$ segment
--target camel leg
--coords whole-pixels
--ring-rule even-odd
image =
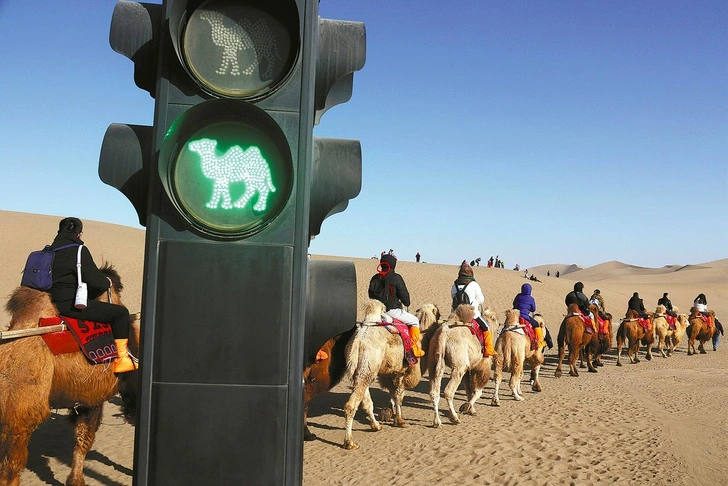
[[[71,470],[66,480],[66,486],[85,486],[85,482],[83,474],[83,469],[86,456],[93,444],[96,433],[100,425],[103,412],[103,403],[97,407],[91,408],[83,408],[79,407],[71,411],[71,419],[74,426],[75,446],[74,446]]]
[[[494,374],[494,380],[495,384],[494,389],[494,394],[491,403],[492,406],[500,406],[499,395],[499,390],[503,372],[503,357],[500,351],[496,358],[496,362]]]
[[[700,340],[700,343],[698,347],[700,354],[706,354],[706,350],[704,348],[704,341],[702,340]]]
[[[408,427],[409,424],[403,419],[402,410],[402,406],[405,389],[401,376],[397,376],[393,381],[394,385],[394,389],[389,391],[392,400],[394,412],[394,425],[403,428]]]
[[[579,377],[578,371],[576,365],[576,361],[580,351],[582,347],[577,345],[574,350],[570,345],[569,354],[569,358],[570,376]]]
[[[365,411],[368,420],[372,431],[380,431],[382,428],[379,422],[378,422],[374,413],[374,405],[371,396],[369,388],[367,388],[361,403],[360,408]]]
[[[533,382],[532,386],[532,390],[536,392],[540,392],[542,391],[542,387],[540,383],[539,376],[541,365],[538,365],[533,368],[532,372]]]
[[[559,357],[557,367],[555,371],[555,377],[559,379],[562,375],[561,365],[563,360],[565,356],[565,345],[559,345]]]
[[[440,394],[441,390],[442,370],[438,367],[435,375],[430,375],[430,391],[429,393],[433,407],[434,412],[433,423],[433,428],[439,428],[442,424],[440,417],[439,410]]]
[[[18,486],[20,483],[20,474],[25,468],[28,457],[28,444],[34,428],[26,429],[19,431],[7,429],[7,424],[0,424],[0,451],[3,455],[0,459],[0,484],[10,486]]]
[[[592,347],[590,343],[589,345],[583,347],[582,349],[584,349],[584,354],[586,354],[586,358],[588,370],[588,372],[593,373],[599,372],[598,371],[594,365],[593,361],[594,357],[592,351],[591,352]]]
[[[511,372],[511,376],[509,381],[509,385],[513,393],[514,400],[523,401],[524,399],[520,393],[520,386],[523,373],[523,363],[522,361],[515,364]]]
[[[652,353],[653,341],[651,341],[646,344],[647,348],[645,358],[647,361],[651,361],[652,359]]]
[[[465,369],[456,367],[452,369],[450,379],[444,390],[444,396],[447,402],[450,414],[450,421],[454,424],[459,424],[460,420],[454,406],[454,396],[466,371]]]
[[[586,367],[584,363],[585,359],[584,355],[585,355],[586,352],[585,347],[582,347],[579,354],[579,368],[583,368],[582,369]]]
[[[355,383],[352,394],[346,403],[344,408],[345,412],[345,438],[343,447],[348,450],[354,450],[359,448],[359,445],[354,442],[352,433],[353,421],[356,412],[368,391],[369,386],[373,380],[373,377],[365,380],[360,377],[355,377]]]
[[[617,351],[618,351],[617,355],[617,359],[616,366],[622,366],[622,365],[620,361],[621,354],[624,343],[622,338],[618,336],[617,341]]]

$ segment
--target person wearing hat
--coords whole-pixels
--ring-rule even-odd
[[[419,347],[420,335],[419,321],[416,316],[404,310],[402,307],[407,307],[411,304],[409,292],[401,275],[395,272],[395,268],[398,260],[391,249],[388,253],[382,252],[377,273],[370,278],[369,297],[378,300],[384,304],[386,308],[386,314],[406,324],[409,328],[412,342],[413,352],[416,357],[422,357],[426,353]],[[383,279],[389,291],[389,297],[386,302],[382,301],[377,295],[372,292],[372,282],[378,279]]]
[[[670,299],[669,300],[668,293],[664,292],[662,298],[658,299],[657,304],[657,305],[661,305],[665,306],[667,314],[673,317],[677,317],[677,313],[674,311],[673,306]]]
[[[485,300],[483,293],[481,288],[475,279],[472,267],[464,260],[459,268],[458,277],[454,282],[451,288],[451,297],[454,297],[458,291],[464,290],[474,310],[474,318],[483,332],[484,336],[485,351],[484,353],[485,357],[497,355],[493,345],[493,336],[486,321],[482,317],[480,312]]]
[[[592,295],[589,299],[590,303],[595,303],[599,306],[600,313],[604,313],[606,312],[605,307],[604,300],[600,293],[600,289],[595,289]]]
[[[61,315],[90,321],[110,324],[118,355],[113,364],[114,373],[130,372],[138,367],[128,352],[129,320],[129,313],[126,307],[110,303],[93,300],[113,286],[111,280],[97,268],[90,252],[81,239],[83,224],[79,218],[67,217],[60,221],[58,232],[51,246],[51,249],[73,244],[73,246],[56,251],[52,266],[53,283],[49,292],[52,300]],[[88,285],[88,300],[86,308],[80,309],[75,307],[76,290],[78,285],[77,266],[78,245],[84,245],[81,249],[81,269],[82,281]]]
[[[649,317],[644,306],[643,299],[639,298],[638,292],[634,292],[632,297],[628,300],[628,310],[633,310],[637,312],[641,318],[646,319]]]
[[[521,291],[514,299],[513,304],[513,308],[519,310],[520,316],[527,320],[531,325],[535,332],[537,342],[536,347],[542,348],[547,345],[544,339],[544,330],[537,321],[533,318],[531,314],[536,312],[536,303],[534,298],[532,295],[532,286],[525,282],[521,287]]]

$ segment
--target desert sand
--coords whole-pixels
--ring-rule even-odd
[[[404,396],[404,413],[411,426],[398,429],[386,423],[380,432],[370,432],[363,413],[356,414],[353,437],[362,447],[354,452],[341,449],[344,436],[343,406],[351,389],[346,382],[313,400],[308,423],[320,440],[304,443],[304,485],[403,485],[413,483],[448,485],[664,484],[701,485],[725,484],[722,462],[728,446],[728,341],[704,355],[687,356],[686,338],[673,356],[617,367],[614,348],[605,357],[605,366],[594,374],[580,372],[580,376],[555,378],[556,348],[548,351],[542,373],[543,392],[536,393],[524,382],[525,402],[516,402],[505,384],[501,388],[501,407],[489,406],[494,386],[491,381],[477,405],[478,416],[461,416],[462,424],[452,426],[443,413],[443,427],[434,430],[427,378]],[[609,260],[605,263],[581,270],[567,262],[530,268],[542,282],[531,282],[538,308],[555,339],[565,309],[562,301],[577,280],[584,282],[587,295],[599,287],[607,308],[616,318],[623,316],[629,296],[638,291],[650,311],[665,291],[681,312],[687,312],[697,293],[705,292],[710,306],[724,323],[728,322],[728,259],[686,266],[672,265],[656,269],[643,268]],[[107,259],[117,267],[125,284],[123,297],[131,312],[140,310],[144,245],[144,230],[84,220],[84,239],[99,264]],[[134,429],[120,418],[118,403],[112,399],[85,467],[88,485],[131,485],[132,481]],[[18,284],[27,253],[52,241],[60,217],[0,211],[0,219],[6,230],[0,238],[0,266],[5,276],[0,282],[2,301]],[[62,410],[52,410],[51,420],[36,430],[30,445],[29,458],[22,485],[63,484],[71,466],[72,430]],[[411,312],[428,301],[449,310],[449,289],[461,261],[445,265],[402,261],[397,266],[412,294]],[[525,281],[522,270],[473,268],[489,305],[498,312],[500,320]],[[377,265],[376,259],[316,256],[312,257],[353,260],[357,271],[360,309],[366,295],[367,284]],[[388,396],[375,385],[371,390],[376,409],[389,407]],[[2,308],[1,328],[10,318]],[[456,407],[465,399],[461,390],[456,397]],[[552,276],[560,269],[562,278]]]

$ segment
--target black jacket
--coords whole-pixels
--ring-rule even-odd
[[[409,308],[410,302],[410,296],[405,283],[401,276],[393,271],[391,271],[384,277],[387,284],[392,286],[394,289],[394,300],[388,304],[383,302],[388,307],[387,310],[396,309],[401,309],[403,305]],[[375,274],[371,279],[379,278],[379,274]],[[369,297],[375,299],[378,298],[370,293]]]
[[[61,312],[65,307],[72,306],[75,299],[76,289],[78,284],[76,263],[77,259],[78,246],[73,246],[56,252],[52,266],[53,284],[49,292],[54,303],[58,306]],[[81,265],[82,281],[86,283],[88,288],[88,299],[94,299],[107,290],[110,286],[108,279],[97,267],[87,247],[85,245],[81,251]],[[55,248],[72,243],[84,244],[75,234],[68,232],[59,232],[50,247]]]
[[[571,304],[578,304],[579,308],[583,313],[588,314],[589,312],[589,302],[587,296],[582,292],[572,291],[567,294],[565,299],[565,303],[567,307]]]
[[[634,296],[633,296],[629,299],[628,304],[628,310],[634,310],[640,313],[640,314],[644,314],[645,312],[645,308],[642,299],[638,297]]]
[[[664,305],[666,309],[668,312],[673,310],[673,307],[669,298],[663,297],[658,300],[657,304],[660,305]]]

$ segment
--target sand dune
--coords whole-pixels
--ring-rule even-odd
[[[536,394],[524,382],[525,402],[512,401],[507,385],[502,386],[501,408],[490,407],[492,382],[478,404],[478,416],[464,416],[462,425],[450,425],[445,417],[443,428],[433,430],[427,380],[405,395],[404,413],[412,426],[403,430],[386,425],[381,432],[370,432],[363,415],[357,415],[354,433],[361,450],[343,451],[343,407],[349,392],[346,382],[315,400],[310,415],[311,428],[322,440],[304,444],[304,485],[401,485],[423,482],[442,485],[667,484],[725,484],[720,459],[728,448],[728,400],[728,341],[717,352],[687,357],[684,343],[674,356],[617,368],[612,350],[597,374],[554,378],[555,348],[549,352],[543,371],[543,392]],[[599,287],[609,312],[622,317],[631,293],[638,292],[652,311],[664,291],[681,310],[687,311],[697,293],[705,292],[711,308],[728,323],[728,259],[694,265],[648,269],[612,261],[584,269],[572,264],[533,266],[541,282],[531,282],[539,310],[555,338],[564,312],[563,299],[578,278],[588,293]],[[84,238],[98,262],[109,260],[117,266],[125,284],[124,300],[132,311],[140,310],[144,244],[144,230],[85,220]],[[27,253],[52,241],[60,218],[0,211],[0,221],[7,229],[0,238],[0,265],[6,277],[0,280],[0,293],[6,297],[18,284]],[[87,463],[87,484],[132,484],[133,428],[120,421],[117,404],[110,405]],[[70,427],[55,410],[52,421],[40,427],[33,439],[23,485],[61,484],[70,469],[72,434]],[[460,262],[440,265],[400,261],[396,270],[404,276],[412,295],[411,311],[428,301],[448,310],[450,302],[449,290]],[[522,272],[474,267],[474,271],[489,304],[502,316],[525,281]],[[376,259],[316,256],[322,258],[353,260],[357,269],[359,303],[365,299],[368,280],[375,271]],[[375,386],[372,393],[376,409],[388,406],[388,397]],[[463,393],[457,393],[456,406],[463,402]],[[555,269],[561,269],[561,278],[555,278]]]

